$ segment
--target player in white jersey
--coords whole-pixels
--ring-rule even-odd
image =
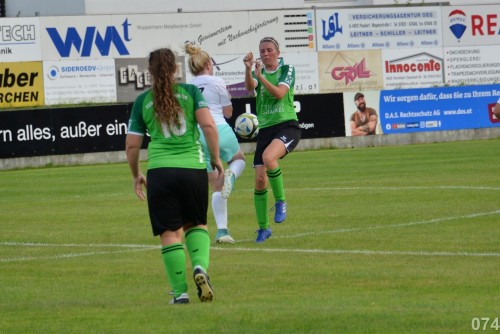
[[[224,82],[221,78],[213,76],[213,63],[211,57],[199,47],[190,44],[186,44],[185,51],[189,55],[188,64],[190,71],[195,77],[190,83],[196,85],[202,93],[208,105],[217,127],[219,136],[219,143],[220,159],[228,164],[228,168],[224,172],[223,182],[218,176],[218,171],[212,169],[208,159],[206,163],[210,183],[213,190],[212,199],[212,209],[217,227],[216,242],[221,243],[234,243],[234,239],[230,235],[228,231],[228,207],[227,200],[233,187],[234,182],[242,173],[245,167],[244,155],[239,145],[238,141],[234,132],[226,121],[232,116],[233,109],[231,101],[231,97]],[[205,150],[208,150],[202,133],[200,133],[200,139]],[[209,153],[204,155],[209,158]]]

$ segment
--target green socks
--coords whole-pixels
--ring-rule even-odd
[[[266,172],[272,189],[275,200],[276,201],[285,201],[284,187],[283,183],[283,179],[280,167],[277,167],[277,168],[273,170],[269,170]]]
[[[262,190],[255,190],[254,195],[254,201],[256,213],[258,224],[260,229],[266,229],[269,227],[268,208],[268,189]]]
[[[173,290],[174,297],[178,297],[183,293],[187,292],[188,288],[186,273],[186,257],[183,245],[182,243],[176,243],[162,247],[162,257],[168,281]],[[209,264],[210,242],[210,238],[206,229],[194,227],[189,230],[185,235],[186,247],[190,257],[193,269],[197,265],[201,266],[206,272]]]
[[[175,298],[188,290],[188,287],[186,277],[186,259],[184,249],[182,243],[175,243],[170,245],[162,247],[162,257],[167,277],[168,280],[173,290]]]
[[[202,267],[207,272],[209,264],[210,248],[210,238],[207,230],[202,228],[192,227],[185,235],[185,240],[187,249],[191,260],[192,268],[198,265]]]

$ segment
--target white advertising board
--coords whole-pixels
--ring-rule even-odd
[[[284,64],[289,64],[294,66],[296,71],[294,92],[296,95],[311,94],[319,94],[318,54],[316,52],[312,53],[293,53],[289,52],[280,54],[282,55]]]
[[[496,84],[500,83],[500,45],[493,45],[491,46],[448,47],[444,49],[446,70],[445,75],[446,83],[450,85],[473,85]]]
[[[442,7],[443,42],[445,46],[458,46],[487,45],[500,44],[500,6],[488,5],[486,6],[478,6]]]
[[[212,55],[232,55],[250,52],[258,53],[258,45],[261,38],[272,35],[278,41],[282,52],[315,52],[313,10],[297,10],[292,11],[226,12],[162,14],[113,16],[113,26],[117,30],[126,24],[129,38],[126,43],[129,54],[121,54],[117,57],[144,57],[156,48],[167,47],[180,55],[184,55],[183,46],[187,42],[199,45],[205,51]]]
[[[438,86],[444,85],[444,73],[443,48],[423,48],[421,49],[390,49],[382,50],[383,72],[385,89],[396,89],[419,88]]]
[[[0,62],[38,61],[42,61],[41,39],[39,18],[0,18]]]
[[[93,59],[83,60],[47,61],[43,62],[44,76],[45,104],[49,105],[58,104],[68,104],[104,102],[116,102],[116,91],[115,64],[113,59],[107,59],[99,60]]]
[[[369,8],[335,9],[316,10],[316,24],[318,51],[373,49],[394,48],[405,48],[438,47],[442,46],[441,19],[441,13],[439,7],[417,7]]]
[[[240,54],[244,52],[257,51],[260,39],[266,36],[276,37],[282,51],[300,52],[315,51],[313,10],[297,10],[277,11],[189,13],[91,16],[73,17],[48,17],[40,18],[43,41],[43,60],[119,58],[136,58],[147,57],[150,51],[158,48],[167,47],[182,56],[185,42],[195,43],[211,54]]]

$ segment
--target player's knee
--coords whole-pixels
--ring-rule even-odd
[[[267,177],[263,176],[256,176],[255,183],[255,189],[260,190],[265,189],[267,186]]]

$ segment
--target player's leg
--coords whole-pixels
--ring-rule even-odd
[[[183,229],[181,228],[176,231],[166,231],[160,235],[161,242],[162,246],[161,250],[163,263],[168,281],[172,289],[174,298],[171,303],[178,304],[189,303],[189,298],[187,294],[188,287],[186,273],[186,258],[184,248],[182,241]]]
[[[149,214],[154,235],[159,235],[162,247],[162,258],[167,278],[173,292],[174,298],[172,303],[189,303],[189,298],[187,292],[188,288],[186,276],[186,257],[182,241],[183,231],[183,222],[180,201],[177,190],[177,176],[169,169],[158,168],[149,170],[147,175],[148,181],[148,186],[147,193]]]
[[[256,215],[259,228],[257,237],[256,242],[262,242],[269,238],[272,233],[269,227],[268,208],[268,197],[267,180],[266,169],[264,165],[255,166],[256,177],[255,181],[254,202]]]
[[[219,136],[220,156],[222,160],[228,163],[228,167],[224,173],[224,183],[221,192],[223,198],[228,198],[234,186],[235,180],[242,174],[245,167],[245,160],[243,152],[242,152],[235,134],[231,128],[227,125],[226,125],[219,128]]]
[[[184,180],[182,189],[177,189],[180,193],[182,215],[184,223],[185,239],[186,246],[190,259],[193,270],[193,277],[198,288],[198,295],[202,301],[210,301],[213,297],[213,292],[207,275],[210,259],[210,239],[207,227],[208,189],[208,185],[207,174],[205,170],[199,170],[185,169],[185,171],[178,171],[178,178]],[[200,287],[201,283],[201,278],[198,282],[199,275],[204,276],[203,288]]]
[[[241,176],[244,170],[246,165],[245,158],[243,153],[240,149],[231,159],[228,164],[228,169],[225,170],[224,181],[224,185],[222,190],[223,196],[225,192],[229,193],[225,197],[227,198],[234,185],[235,180]]]
[[[274,220],[276,223],[280,223],[284,221],[286,217],[286,201],[283,182],[283,177],[277,160],[287,154],[285,146],[282,141],[278,139],[274,139],[264,152],[263,156],[263,160],[266,167],[266,172],[272,189],[275,202],[275,215]]]
[[[286,213],[287,207],[285,195],[283,177],[277,160],[282,158],[294,149],[297,145],[301,136],[301,130],[297,122],[287,122],[279,126],[274,134],[274,138],[265,150],[263,154],[263,162],[266,167],[270,185],[273,191],[275,202],[275,214],[274,221],[277,223],[281,223],[285,220],[287,215]]]
[[[213,171],[208,174],[210,184],[213,190],[211,203],[215,221],[217,227],[217,231],[215,239],[217,243],[234,243],[234,239],[229,235],[228,228],[228,218],[227,199],[223,198],[221,193],[222,185],[224,181],[218,178],[218,171]]]

